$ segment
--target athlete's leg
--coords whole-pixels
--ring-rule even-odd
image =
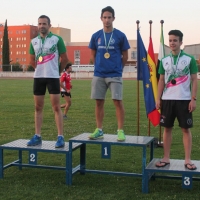
[[[191,159],[192,142],[192,137],[190,129],[188,129],[182,128],[183,137],[183,141],[185,154],[185,164],[192,164]],[[196,166],[194,165],[190,166],[188,165],[189,168],[196,168]]]
[[[96,99],[95,113],[96,119],[97,128],[103,129],[102,128],[103,124],[104,112],[104,100],[102,99]]]
[[[64,115],[67,115],[69,109],[71,105],[71,100],[70,96],[66,96],[66,94],[64,97],[66,102],[65,105],[64,111]]]
[[[44,101],[44,97],[46,96],[42,95],[34,95],[35,109],[35,133],[39,135],[41,134],[41,128],[43,120],[43,113]]]
[[[163,137],[163,141],[164,155],[163,159],[157,163],[156,162],[156,166],[160,167],[166,165],[166,163],[170,163],[170,151],[172,140],[172,128],[169,128],[165,127],[164,130]]]
[[[117,100],[113,99],[114,104],[116,109],[116,115],[118,126],[118,130],[122,129],[123,131],[124,119],[124,115],[125,111],[124,113],[124,108],[122,100]]]
[[[52,106],[55,116],[55,120],[58,132],[58,135],[63,135],[63,121],[62,112],[60,106],[60,95],[58,94],[50,94],[50,98]]]

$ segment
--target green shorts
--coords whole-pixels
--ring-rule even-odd
[[[122,100],[123,92],[123,82],[122,77],[115,77],[103,78],[94,76],[92,80],[92,82],[91,87],[92,85],[91,94],[91,99],[105,99],[107,90],[109,88],[111,92],[111,95],[112,99],[117,100]]]

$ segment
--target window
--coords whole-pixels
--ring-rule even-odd
[[[2,41],[2,37],[1,40],[0,41]]]
[[[80,65],[80,51],[79,50],[75,50],[74,53],[74,64],[76,65]]]
[[[137,60],[137,51],[131,51],[131,59]]]
[[[24,44],[24,47],[26,47],[26,44]]]
[[[12,45],[10,45],[10,48],[12,48]]]
[[[24,40],[26,40],[26,37],[24,37]]]
[[[10,41],[12,41],[12,38],[10,38]]]

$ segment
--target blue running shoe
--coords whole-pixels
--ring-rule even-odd
[[[89,139],[93,139],[94,140],[99,139],[103,139],[103,133],[104,135],[103,131],[102,131],[97,128],[96,128],[94,132],[93,133],[89,135]]]
[[[27,146],[35,146],[41,144],[42,144],[42,138],[36,135],[34,135],[28,143],[27,141]]]
[[[55,148],[61,148],[65,146],[65,142],[63,136],[58,136],[57,141],[55,145]]]

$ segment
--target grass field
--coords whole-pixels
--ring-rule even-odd
[[[159,179],[150,182],[149,186],[150,194],[142,194],[142,183],[141,178],[90,174],[83,176],[77,173],[73,178],[73,186],[65,186],[65,172],[58,170],[27,168],[19,170],[15,166],[4,170],[4,179],[0,180],[0,199],[4,200],[11,199],[17,200],[22,199],[34,200],[37,199],[47,200],[51,199],[84,200],[121,200],[144,199],[200,199],[200,195],[199,190],[200,186],[200,182],[194,180],[192,190],[186,190],[182,189],[181,180]],[[0,95],[1,99],[0,108],[0,145],[18,139],[30,139],[34,133],[34,105],[32,91],[33,79],[22,80],[16,79],[0,79]],[[91,80],[73,80],[72,101],[72,106],[68,114],[69,119],[64,122],[64,133],[66,142],[70,138],[84,132],[92,132],[96,129],[94,111],[95,101],[90,99],[90,88]],[[141,172],[142,154],[142,149],[135,147],[126,147],[112,146],[112,160],[101,159],[101,150],[99,145],[88,145],[86,154],[87,160],[87,168],[92,169],[96,169],[131,172]],[[135,80],[124,80],[124,91],[125,121],[124,130],[127,135],[137,135],[137,91],[136,87],[137,83]],[[42,134],[43,140],[56,140],[57,132],[54,120],[54,116],[47,93],[45,98],[44,117],[42,129]],[[108,92],[105,104],[104,132],[112,134],[116,133],[117,125],[115,115],[115,109]],[[200,104],[197,100],[197,108],[193,115],[194,119],[194,128],[192,129],[193,141],[192,160],[198,160],[200,153],[199,137],[200,123]],[[173,132],[173,141],[171,151],[171,158],[176,159],[184,159],[184,154],[182,140],[182,134],[176,123]],[[61,166],[65,166],[65,156],[60,154],[53,154],[38,153],[38,163]],[[143,97],[142,87],[140,87],[140,135],[144,136],[148,136],[148,123],[145,112]],[[17,159],[17,151],[4,150],[4,164]],[[154,157],[161,158],[163,154],[163,148],[155,148]],[[160,128],[151,126],[151,136],[158,137]],[[73,157],[74,163],[78,162],[78,152],[74,152]],[[28,161],[28,155],[25,151],[23,158]],[[197,98],[200,99],[200,92]]]

